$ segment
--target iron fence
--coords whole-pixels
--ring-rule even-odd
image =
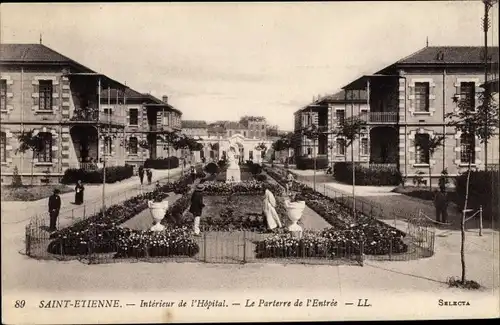
[[[77,260],[87,264],[98,264],[128,262],[198,262],[220,264],[268,263],[289,264],[363,265],[363,245],[353,246],[337,246],[311,247],[299,244],[265,247],[264,240],[273,235],[269,233],[261,233],[249,231],[212,231],[202,232],[200,236],[191,236],[196,246],[184,247],[146,245],[137,247],[128,247],[125,251],[118,241],[110,241],[105,245],[94,246],[91,240],[82,244],[79,248],[67,253],[64,248],[64,241],[51,239],[47,233],[41,237],[39,233],[31,233],[27,230],[26,235],[27,249],[26,254],[33,258],[51,260]],[[62,247],[53,247],[58,245]]]

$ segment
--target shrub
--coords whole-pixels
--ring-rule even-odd
[[[253,164],[249,166],[249,169],[250,171],[254,176],[262,173],[262,166],[258,164]]]
[[[500,185],[498,171],[473,171],[470,175],[468,208],[476,210],[482,205],[483,211],[483,217],[488,217],[495,216],[498,220],[499,210],[499,187]],[[465,196],[466,191],[467,171],[456,178],[456,194],[454,199],[461,211],[464,208]]]
[[[222,170],[226,168],[227,166],[227,161],[226,159],[222,159],[220,160],[219,160],[217,164],[220,170]]]
[[[374,167],[367,168],[355,163],[355,185],[376,185],[380,186],[387,185],[399,185],[402,181],[402,176],[398,169],[393,167],[382,167],[372,168]],[[352,184],[352,164],[347,162],[339,162],[334,164],[334,177],[337,181],[349,184]]]
[[[258,181],[263,182],[267,181],[267,176],[263,174],[259,174],[253,177]]]
[[[301,170],[314,169],[314,158],[302,157],[298,157],[296,161],[296,165],[297,169]],[[316,169],[326,169],[328,166],[328,159],[325,157],[317,157],[316,160]]]
[[[205,172],[206,172],[211,175],[215,175],[215,174],[219,173],[219,166],[216,166],[218,165],[214,163],[210,163],[205,166]]]
[[[19,187],[23,186],[22,181],[22,179],[19,173],[17,166],[15,166],[14,169],[12,177],[12,182],[11,186],[14,187]]]
[[[144,164],[144,168],[161,169],[173,169],[179,167],[179,159],[174,156],[170,156],[172,157],[157,159],[147,159]]]
[[[69,184],[76,183],[79,179],[84,183],[102,183],[104,177],[103,168],[96,170],[90,170],[92,171],[81,169],[67,169],[64,174],[60,182],[64,184]],[[106,167],[106,183],[113,183],[121,181],[129,178],[133,176],[133,165],[126,165],[124,166],[120,166]]]

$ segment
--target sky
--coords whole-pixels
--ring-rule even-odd
[[[265,116],[270,124],[277,125],[283,130],[293,130],[293,112],[310,103],[314,96],[331,94],[363,74],[373,73],[390,64],[423,48],[428,37],[430,46],[447,45],[484,45],[481,23],[484,7],[480,1],[349,2],[193,3],[156,3],[4,4],[0,7],[0,39],[2,43],[39,43],[41,33],[43,44],[84,65],[123,83],[140,92],[148,92],[158,97],[169,95],[169,103],[183,112],[183,119],[213,120],[236,120],[245,115]],[[491,12],[494,16],[490,36],[494,46],[498,46],[498,4]]]

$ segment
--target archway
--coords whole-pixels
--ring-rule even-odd
[[[70,135],[76,155],[77,160],[80,168],[84,168],[86,164],[94,164],[98,162],[99,157],[98,134],[97,130],[94,126],[86,125],[76,125],[70,128]]]
[[[375,127],[370,130],[370,164],[397,164],[399,155],[399,135],[398,130],[392,127],[383,126],[379,127]]]

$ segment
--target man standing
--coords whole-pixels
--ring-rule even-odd
[[[54,190],[53,194],[49,197],[48,206],[50,217],[50,224],[49,231],[54,232],[52,231],[56,231],[57,218],[58,218],[61,205],[61,199],[59,195],[60,191],[58,189],[54,189]]]
[[[195,182],[196,178],[196,171],[194,166],[191,166],[190,172],[191,174],[192,182]]]
[[[141,165],[138,170],[138,174],[140,179],[141,186],[143,184],[144,174],[144,169],[143,165]]]
[[[434,203],[436,211],[436,221],[443,223],[447,223],[447,211],[448,201],[446,193],[446,189],[445,186],[440,186],[440,191],[436,191],[436,194],[434,199]]]
[[[205,206],[203,202],[203,193],[204,187],[201,183],[196,186],[195,190],[192,195],[191,200],[191,205],[189,211],[189,212],[193,214],[194,218],[194,225],[193,229],[194,233],[196,236],[200,236],[200,223],[202,212],[202,211]]]

